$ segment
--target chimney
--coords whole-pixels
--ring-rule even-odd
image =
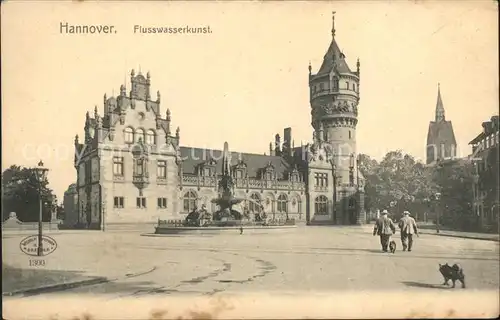
[[[292,134],[291,129],[292,128],[288,127],[284,129],[284,133],[283,150],[283,154],[288,157],[291,156],[292,148],[291,144],[292,142]]]
[[[269,144],[269,154],[270,156],[274,156],[274,154],[273,145],[271,141]]]
[[[277,134],[275,136],[275,155],[277,156],[281,156],[281,147],[280,136],[281,135]]]

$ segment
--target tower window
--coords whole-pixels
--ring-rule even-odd
[[[353,91],[357,92],[356,91],[356,84],[353,84]]]
[[[349,129],[349,139],[353,138],[352,137],[351,135],[351,131]]]
[[[319,87],[321,91],[322,91],[324,87],[322,82],[321,84],[320,82]]]
[[[350,87],[349,86],[349,82],[346,82],[347,88],[348,91]]]

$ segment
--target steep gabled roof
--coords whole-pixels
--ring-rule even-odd
[[[231,152],[231,165],[236,165],[240,159],[247,164],[247,170],[249,178],[254,178],[258,177],[259,171],[265,168],[270,162],[274,167],[274,169],[279,179],[284,178],[285,174],[290,167],[286,160],[279,156],[271,156],[258,154]],[[188,174],[195,174],[196,166],[207,161],[212,157],[216,162],[217,169],[220,174],[222,169],[223,155],[223,150],[208,149],[189,147],[180,147],[182,162],[183,173]]]

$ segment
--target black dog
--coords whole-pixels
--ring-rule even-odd
[[[397,246],[395,241],[393,240],[391,240],[389,244],[389,248],[390,252],[394,254],[396,250],[396,248]]]
[[[445,281],[444,281],[443,285],[448,285],[449,280],[452,280],[453,286],[452,284],[452,288],[455,288],[455,283],[458,279],[462,284],[462,288],[465,288],[465,276],[463,270],[459,265],[455,264],[453,266],[449,266],[447,262],[445,265],[443,265],[439,264],[439,270],[440,272],[443,276]]]

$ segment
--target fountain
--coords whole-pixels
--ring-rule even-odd
[[[218,197],[210,201],[220,208],[212,214],[207,211],[204,204],[200,210],[196,207],[186,217],[184,221],[165,221],[160,220],[156,229],[155,234],[167,234],[191,231],[196,231],[207,232],[214,231],[219,232],[223,230],[232,230],[237,229],[241,231],[243,227],[246,229],[278,229],[296,227],[294,224],[280,225],[273,224],[269,225],[266,220],[266,216],[265,211],[256,215],[254,221],[249,220],[249,214],[234,209],[233,206],[239,204],[246,200],[243,198],[238,198],[234,196],[234,181],[231,172],[231,155],[228,148],[228,144],[226,141],[224,145],[222,169],[222,175],[218,185]],[[242,220],[246,217],[246,221]]]

